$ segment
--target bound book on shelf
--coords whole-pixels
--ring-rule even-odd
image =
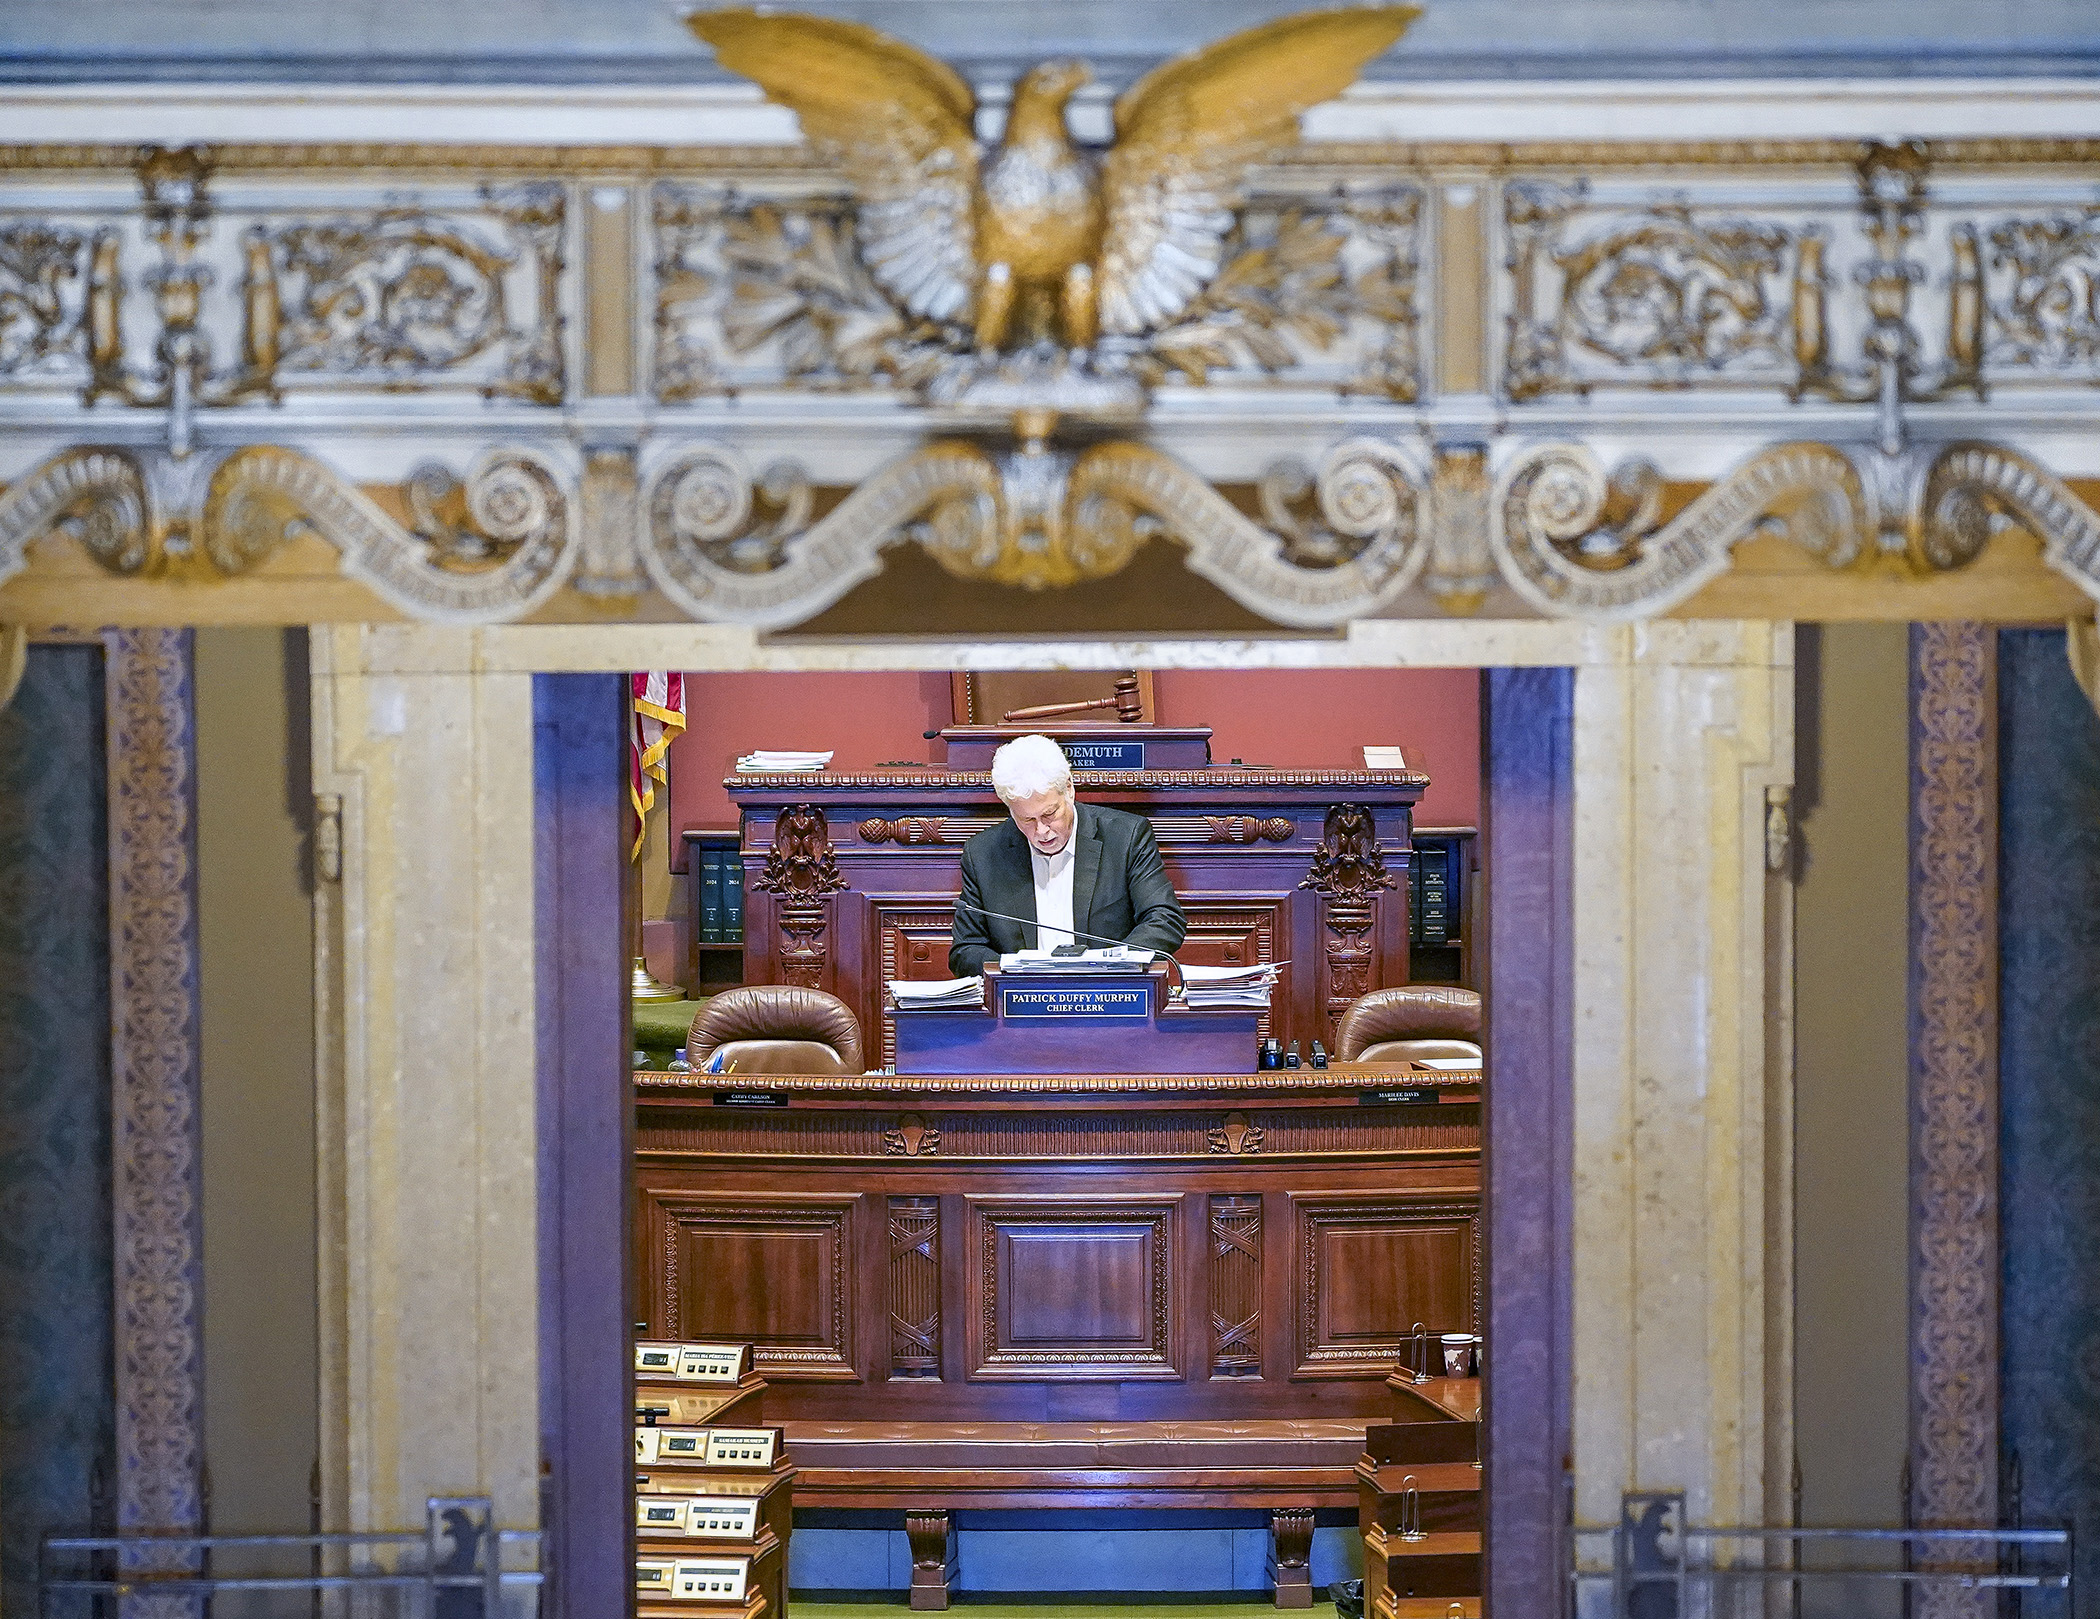
[[[722,887],[723,868],[722,851],[712,843],[702,843],[699,850],[700,870],[700,935],[702,943],[720,943],[726,940]]]

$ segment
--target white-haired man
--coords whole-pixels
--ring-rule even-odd
[[[994,790],[1009,809],[1009,819],[970,838],[961,856],[961,894],[953,929],[949,968],[957,977],[977,974],[1004,953],[1076,942],[1089,947],[1105,939],[1171,953],[1186,935],[1186,919],[1169,880],[1149,824],[1143,816],[1077,802],[1069,763],[1060,747],[1046,736],[1030,734],[997,749],[991,771]]]

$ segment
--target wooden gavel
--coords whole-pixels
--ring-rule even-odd
[[[1011,724],[1111,708],[1115,708],[1118,721],[1124,723],[1140,723],[1143,718],[1143,704],[1138,674],[1134,672],[1116,678],[1112,696],[1089,700],[1027,707],[1004,713],[1001,724]]]

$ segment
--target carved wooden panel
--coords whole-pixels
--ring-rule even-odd
[[[1475,1331],[1480,1317],[1479,1197],[1469,1194],[1401,1198],[1371,1194],[1294,1194],[1297,1377],[1353,1377],[1384,1374],[1401,1355],[1401,1342],[1417,1320],[1434,1331]]]
[[[1257,1193],[1212,1195],[1209,1200],[1211,1369],[1212,1377],[1259,1377],[1261,1370],[1262,1199]]]
[[[894,1379],[940,1379],[941,1373],[940,1269],[939,1199],[931,1196],[897,1196],[888,1199],[888,1308],[891,1343],[890,1376]]]
[[[1241,966],[1275,961],[1278,957],[1277,939],[1288,936],[1288,898],[1272,904],[1249,904],[1243,896],[1226,903],[1185,894],[1182,899],[1189,930],[1175,956],[1183,963],[1202,966]],[[1275,1005],[1288,1008],[1292,1000],[1289,965],[1282,968],[1272,1000]],[[1259,1037],[1266,1038],[1273,1032],[1271,1015],[1265,1013],[1258,1022]]]
[[[1108,1199],[1078,1196],[970,1200],[972,1254],[969,1281],[973,1295],[968,1335],[971,1380],[1043,1381],[1109,1381],[1180,1378],[1176,1263],[1179,1198]]]
[[[883,983],[898,978],[915,981],[941,980],[950,977],[948,954],[952,941],[953,905],[939,902],[896,904],[875,900],[869,905]],[[880,1011],[882,1066],[893,1066],[895,1059],[895,1020],[885,1006]],[[882,1001],[881,986],[874,986],[878,1006]]]
[[[810,1195],[797,1197],[711,1196],[644,1190],[644,1216],[655,1318],[649,1323],[653,1335],[685,1340],[752,1343],[758,1370],[774,1381],[858,1381],[853,1345],[854,1223],[859,1194]]]

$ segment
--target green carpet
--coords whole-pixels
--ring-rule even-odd
[[[656,1066],[668,1061],[672,1050],[683,1045],[693,1018],[706,1003],[707,998],[657,1002],[635,1002],[632,1009],[634,1046],[662,1060]]]

